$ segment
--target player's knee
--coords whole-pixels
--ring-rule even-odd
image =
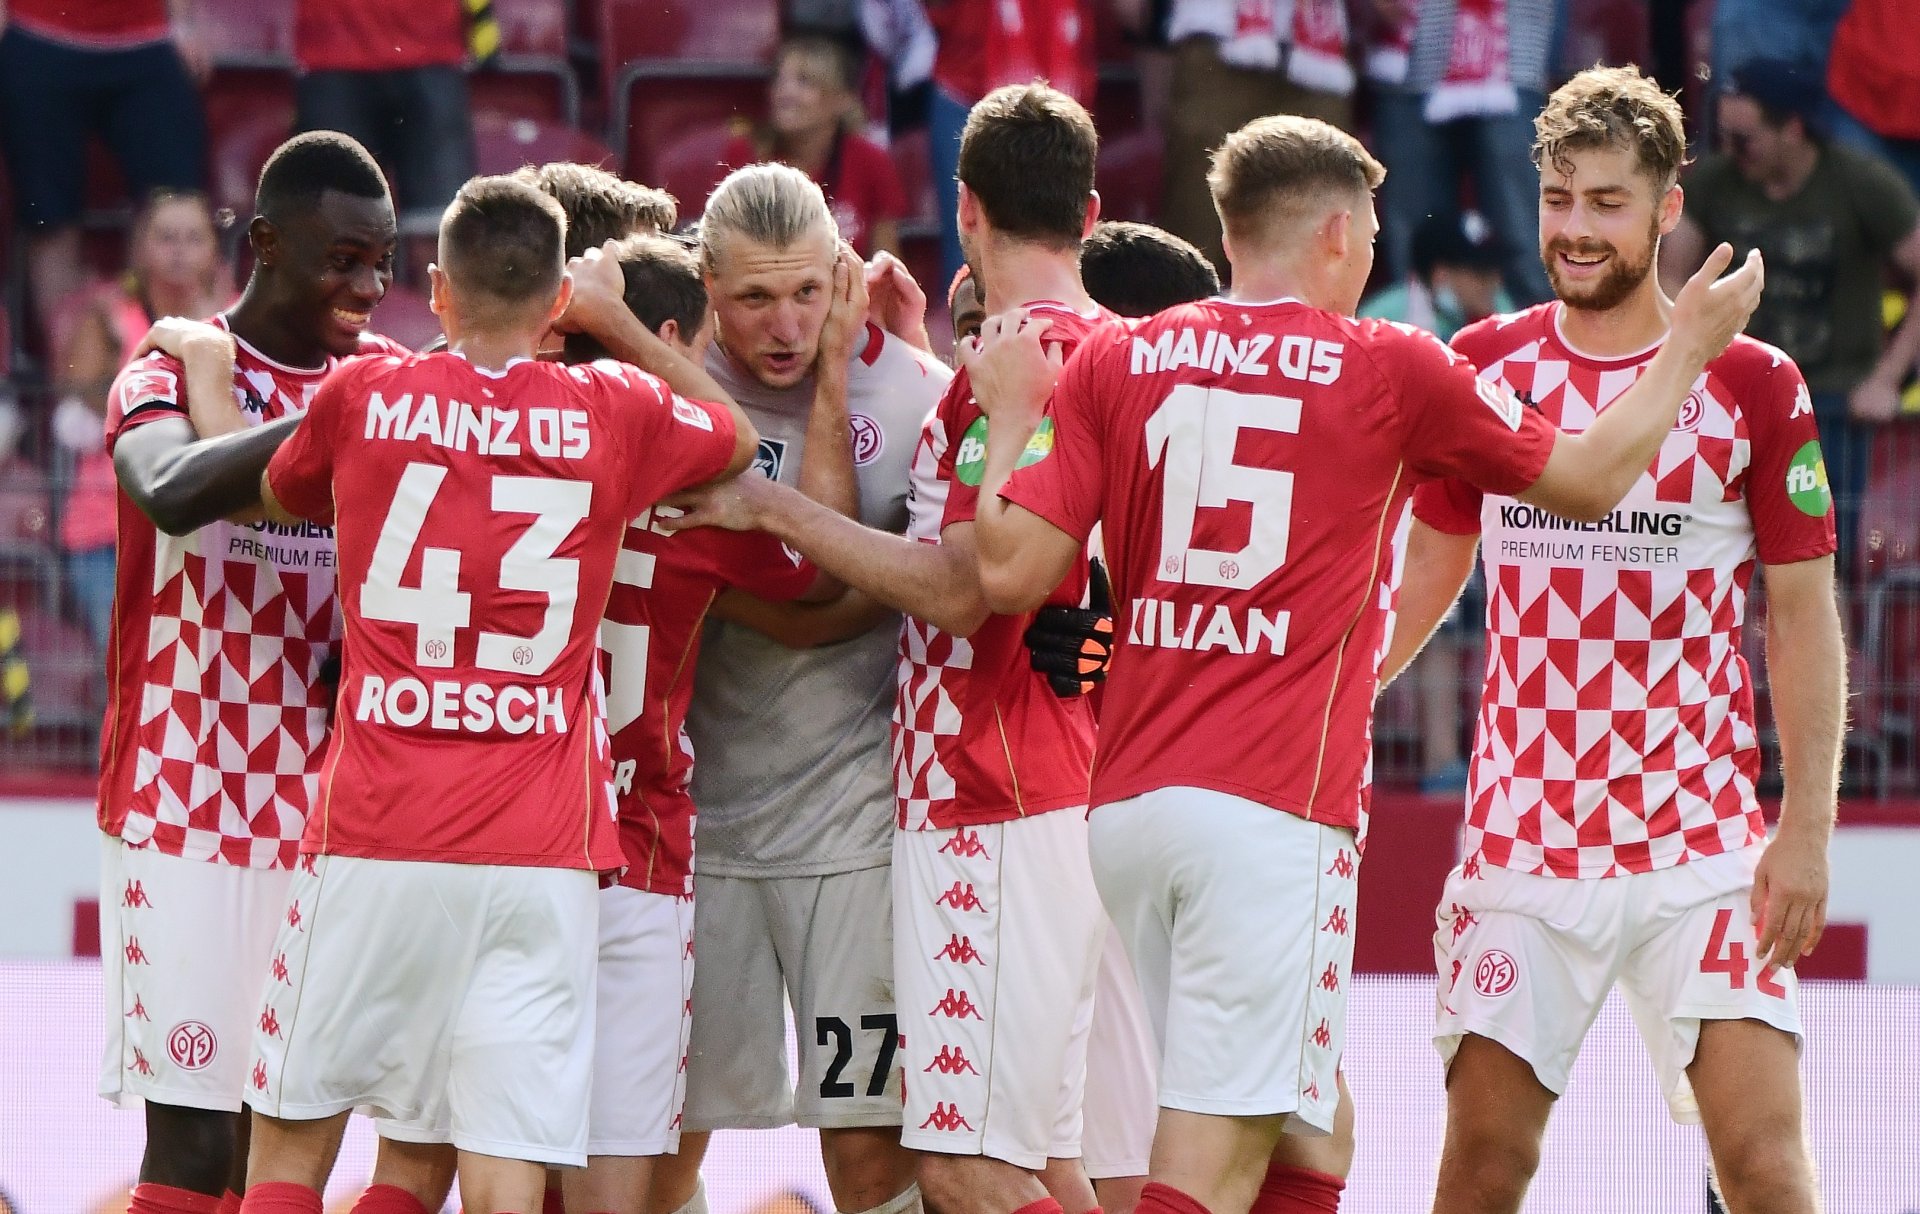
[[[1736,1214],[1811,1214],[1811,1165],[1806,1147],[1796,1125],[1783,1118],[1778,1123],[1758,1126],[1716,1146],[1713,1152],[1715,1175],[1729,1210]]]
[[[236,1113],[165,1105],[149,1101],[146,1105],[147,1148],[141,1175],[145,1181],[217,1196],[227,1188],[235,1154]]]
[[[1493,1125],[1485,1125],[1450,1134],[1446,1169],[1454,1183],[1449,1187],[1457,1192],[1476,1193],[1486,1209],[1517,1209],[1538,1166],[1540,1157],[1539,1143],[1523,1135],[1515,1135]]]
[[[821,1134],[823,1164],[837,1202],[845,1210],[865,1210],[883,1204],[896,1196],[914,1181],[915,1164],[912,1153],[900,1145],[898,1127],[825,1130]]]
[[[1001,1192],[1008,1187],[1006,1173],[1012,1166],[983,1156],[949,1155],[929,1152],[921,1155],[918,1162],[917,1176],[923,1203],[929,1210],[958,1214],[983,1208],[1016,1208],[1025,1203],[1017,1199],[1031,1194],[1015,1193],[1010,1197]],[[1019,1177],[1035,1185],[1031,1174],[1022,1172]]]

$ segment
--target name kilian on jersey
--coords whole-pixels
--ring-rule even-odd
[[[410,676],[389,681],[375,675],[364,675],[355,700],[354,718],[363,723],[411,728],[424,725],[436,731],[487,734],[498,730],[510,735],[566,733],[567,720],[562,693],[558,687],[495,686],[438,679],[430,683]]]
[[[1269,614],[1258,608],[1235,609],[1223,604],[1183,604],[1161,599],[1134,599],[1127,641],[1132,644],[1161,648],[1242,654],[1258,652],[1264,645],[1268,653],[1275,656],[1285,653],[1290,617],[1288,610]]]
[[[1132,341],[1130,371],[1133,375],[1151,374],[1192,367],[1218,373],[1232,372],[1248,375],[1280,375],[1284,378],[1321,385],[1334,383],[1341,373],[1344,344],[1297,335],[1276,336],[1259,332],[1237,339],[1210,329],[1196,330],[1191,327],[1161,332],[1151,341],[1137,335]]]
[[[536,408],[526,410],[524,431],[521,411],[452,400],[441,403],[434,396],[422,394],[417,403],[410,392],[389,403],[378,391],[370,394],[364,438],[411,442],[423,440],[454,451],[496,456],[517,456],[523,454],[522,439],[536,456],[581,460],[590,450],[589,416],[584,410]]]

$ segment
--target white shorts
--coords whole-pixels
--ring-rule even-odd
[[[1673,1120],[1697,1124],[1699,1117],[1686,1076],[1703,1020],[1754,1019],[1800,1037],[1796,976],[1791,969],[1760,971],[1749,903],[1753,874],[1763,848],[1756,846],[1649,873],[1580,880],[1531,875],[1478,864],[1455,868],[1443,893],[1434,943],[1439,974],[1435,1044],[1448,1063],[1467,1032],[1495,1041],[1528,1063],[1543,1086],[1562,1095],[1584,1036],[1616,981],[1647,1045]]]
[[[312,1120],[356,1108],[388,1120],[379,1127],[384,1136],[411,1141],[449,1141],[464,1151],[558,1165],[584,1166],[593,1055],[598,896],[596,874],[584,870],[326,857],[294,877],[253,1039],[254,1059],[246,1100],[256,1111],[279,1119]]]
[[[1089,868],[1085,810],[1070,808],[991,825],[896,833],[894,842],[895,970],[902,1020],[906,1097],[901,1143],[919,1151],[988,1156],[1037,1172],[1051,1159],[1080,1156],[1087,1053],[1100,946],[1107,926]]]
[[[167,855],[102,834],[101,942],[107,1029],[99,1093],[123,1108],[137,1107],[142,1100],[202,1110],[240,1111],[248,1072],[248,1042],[258,1013],[261,987],[285,904],[290,873],[283,869],[255,869]]]
[[[1118,932],[1109,922],[1100,955],[1092,1024],[1089,1038],[1082,1160],[1087,1176],[1096,1180],[1146,1175],[1157,1121],[1157,1052],[1140,988]]]
[[[589,1156],[653,1156],[677,1150],[684,1093],[693,971],[693,900],[616,886],[601,890],[594,1063],[587,1149]]]
[[[1339,1099],[1335,1077],[1344,1042],[1345,996],[1350,977],[1358,858],[1351,833],[1228,794],[1190,787],[1170,787],[1100,807],[1091,818],[1092,868],[1106,906],[1128,947],[1161,1054],[1160,1107],[1223,1116],[1289,1115],[1284,1129],[1298,1134],[1329,1134]]]
[[[734,1128],[770,1128],[795,1123],[814,1128],[888,1127],[901,1124],[901,1097],[893,978],[891,889],[887,866],[812,877],[742,878],[696,875],[695,936],[696,967],[683,1125],[689,1133]],[[797,1091],[789,1070],[785,1049],[788,1005],[793,1011],[799,1055]]]

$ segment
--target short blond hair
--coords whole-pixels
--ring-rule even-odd
[[[726,176],[709,197],[700,225],[703,270],[711,274],[716,268],[719,247],[729,235],[741,235],[768,247],[784,249],[814,233],[824,233],[830,242],[838,242],[839,230],[820,186],[798,170],[778,162],[747,165]]]
[[[1657,83],[1631,67],[1595,67],[1582,71],[1554,92],[1534,122],[1536,135],[1531,154],[1536,167],[1571,174],[1570,152],[1600,148],[1632,150],[1642,171],[1651,176],[1663,194],[1677,183],[1679,171],[1687,161],[1683,112],[1677,100],[1660,89]]]
[[[1368,194],[1382,183],[1387,171],[1353,136],[1319,119],[1290,115],[1257,118],[1228,136],[1214,154],[1207,181],[1224,229],[1234,241],[1265,243],[1280,229],[1306,217],[1337,195],[1356,196]]]

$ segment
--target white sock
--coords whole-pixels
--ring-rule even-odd
[[[925,1214],[918,1185],[914,1183],[894,1198],[881,1205],[858,1214]]]
[[[677,1209],[673,1214],[709,1214],[709,1209],[706,1191],[703,1178],[697,1181],[695,1192],[685,1204]]]

